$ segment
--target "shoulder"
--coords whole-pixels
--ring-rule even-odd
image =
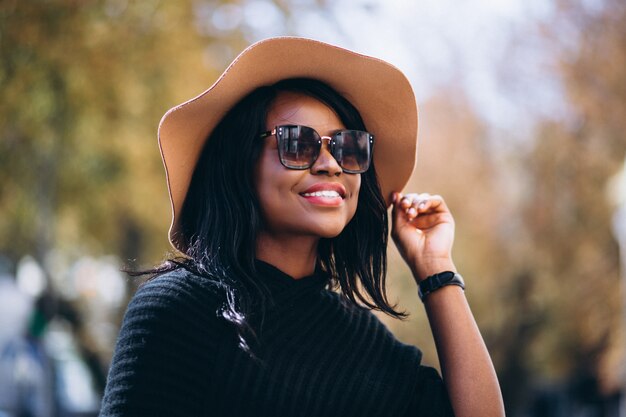
[[[138,289],[137,294],[147,293],[157,293],[167,295],[186,294],[193,290],[193,294],[197,294],[196,291],[201,291],[201,295],[209,296],[218,294],[220,286],[219,280],[195,274],[181,267],[181,268],[158,275],[140,284]]]
[[[220,283],[216,280],[194,274],[180,267],[179,269],[162,274],[148,280],[140,285],[132,299],[129,307],[136,305],[168,308],[185,306],[192,308],[197,302],[206,305],[218,306],[222,293]]]
[[[196,330],[219,325],[218,312],[222,305],[223,293],[218,282],[205,277],[199,276],[181,268],[155,277],[147,281],[140,286],[130,301],[124,318],[123,329],[144,328],[149,329],[168,328],[177,333]]]

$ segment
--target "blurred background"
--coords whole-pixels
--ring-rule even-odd
[[[161,116],[169,108],[207,89],[232,59],[251,42],[270,36],[293,35],[313,37],[391,61],[405,72],[412,83],[420,106],[420,147],[418,167],[409,189],[444,195],[457,220],[456,263],[468,283],[466,292],[497,368],[509,416],[626,416],[626,367],[624,361],[626,313],[626,3],[621,0],[473,0],[249,0],[229,1],[207,0],[1,0],[0,5],[0,416],[85,416],[96,415],[121,317],[138,283],[119,269],[150,267],[168,256],[169,201],[155,134]],[[432,338],[414,283],[394,248],[390,248],[390,291],[400,308],[412,313],[406,322],[381,317],[401,340],[420,346],[428,364],[438,364]]]

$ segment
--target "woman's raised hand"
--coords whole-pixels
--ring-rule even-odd
[[[456,271],[451,254],[454,237],[454,220],[446,204],[441,196],[424,193],[420,194],[412,193],[404,195],[396,192],[393,199],[392,224],[392,237],[400,253],[411,269],[415,278],[418,282],[433,274],[445,271]]]

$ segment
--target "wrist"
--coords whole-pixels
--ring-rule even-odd
[[[418,284],[424,280],[428,277],[445,271],[458,272],[454,263],[450,258],[442,258],[440,259],[431,259],[422,261],[417,265],[411,268],[415,279]]]

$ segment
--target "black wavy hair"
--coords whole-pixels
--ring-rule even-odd
[[[235,327],[240,347],[251,354],[251,341],[256,339],[255,329],[250,318],[258,312],[262,316],[271,298],[263,282],[257,278],[255,267],[255,248],[256,236],[263,226],[260,207],[253,180],[254,170],[264,142],[258,137],[265,130],[267,116],[273,102],[280,92],[295,92],[315,98],[333,109],[348,129],[367,130],[357,109],[346,99],[325,83],[311,79],[298,78],[283,80],[273,85],[258,88],[237,103],[224,117],[209,136],[197,163],[180,215],[180,229],[175,239],[186,248],[184,257],[172,259],[149,272],[158,274],[181,268],[216,281],[224,289],[225,297],[220,315]],[[333,238],[322,238],[318,246],[317,268],[330,275],[330,287],[341,292],[344,300],[384,312],[396,318],[404,318],[407,314],[397,311],[388,301],[385,288],[387,263],[388,219],[386,205],[378,183],[373,162],[368,171],[363,173],[356,214],[339,235]]]

